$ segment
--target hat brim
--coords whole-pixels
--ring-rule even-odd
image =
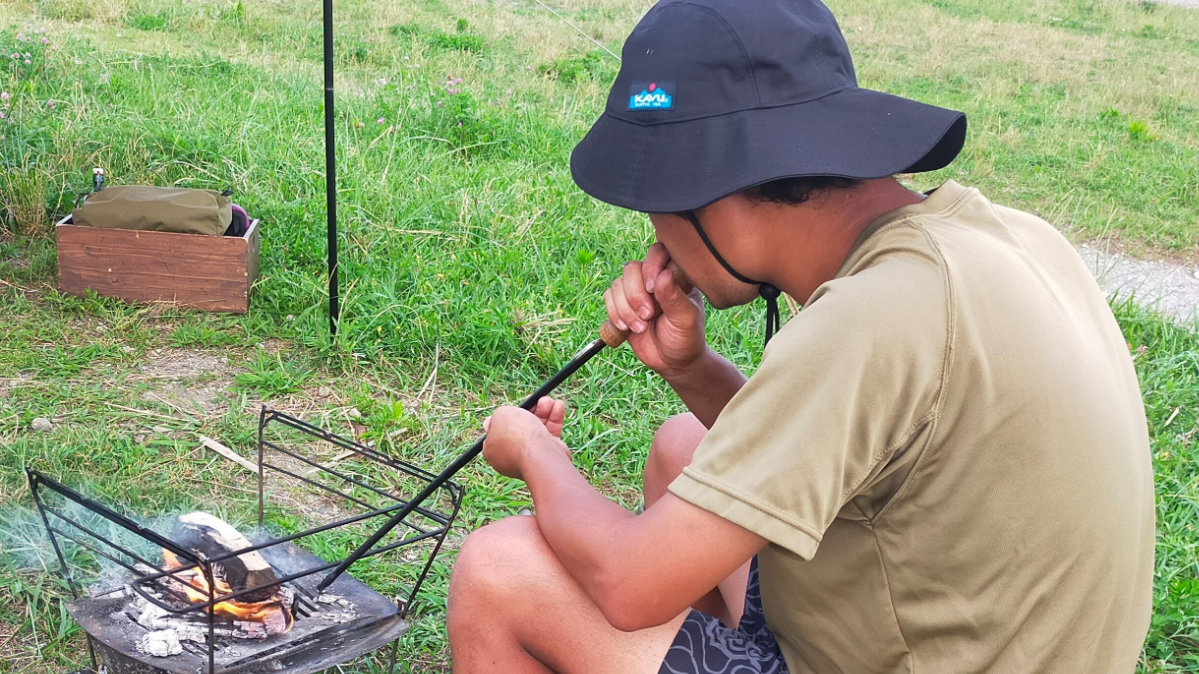
[[[700,208],[741,190],[780,178],[818,175],[870,179],[902,173],[932,171],[948,165],[962,149],[966,133],[965,114],[869,89],[849,88],[812,101],[776,107],[751,109],[707,118],[649,124],[626,121],[605,112],[571,154],[571,171],[576,184],[591,196],[614,205],[643,212],[670,213]]]

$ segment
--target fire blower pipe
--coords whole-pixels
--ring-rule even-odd
[[[317,587],[317,592],[322,592],[439,488],[481,453],[487,435],[482,435],[475,444],[432,480],[387,522],[328,574]],[[606,347],[617,348],[627,340],[630,332],[620,330],[608,319],[599,328],[600,337],[576,353],[566,365],[524,400],[519,407],[531,411],[540,399],[548,395],[592,358]],[[686,290],[691,284],[672,261],[669,266],[678,284]]]

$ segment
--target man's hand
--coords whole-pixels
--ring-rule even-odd
[[[538,451],[562,451],[569,459],[570,451],[560,439],[565,415],[565,403],[546,397],[539,400],[532,413],[517,407],[506,406],[498,408],[484,422],[484,430],[488,434],[483,446],[483,457],[496,471],[508,477],[524,480],[525,460],[536,460]]]
[[[618,328],[631,331],[628,342],[640,360],[648,367],[669,380],[674,375],[685,371],[706,353],[704,329],[704,306],[701,293],[696,288],[685,294],[668,268],[670,255],[662,244],[656,243],[650,247],[644,260],[628,262],[624,267],[623,273],[603,295],[609,317]]]

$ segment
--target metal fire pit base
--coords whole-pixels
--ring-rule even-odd
[[[214,662],[216,674],[310,674],[345,662],[388,645],[408,630],[408,623],[401,619],[396,604],[346,573],[333,583],[327,592],[344,598],[352,604],[356,616],[343,622],[331,623],[322,620],[319,614],[298,620],[288,633],[267,638],[263,641],[218,639]],[[110,674],[191,674],[208,671],[208,656],[188,652],[161,658],[139,653],[136,644],[148,631],[126,616],[124,610],[132,599],[128,597],[112,598],[83,598],[68,603],[68,611],[91,638],[96,652]],[[305,550],[289,543],[261,550],[274,569],[285,574],[325,564],[320,559]],[[307,586],[321,580],[319,576],[292,581]]]

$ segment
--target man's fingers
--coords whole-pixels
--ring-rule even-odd
[[[647,321],[654,315],[655,309],[652,297],[645,290],[645,283],[642,276],[642,264],[639,260],[625,263],[621,278],[625,300],[640,320]]]
[[[627,331],[628,327],[620,317],[613,298],[613,290],[610,288],[604,291],[603,297],[609,318],[620,330]]]
[[[622,277],[625,298],[631,308],[642,321],[647,321],[654,316],[655,309],[653,299],[645,289],[645,283],[642,276],[642,262],[628,262],[624,267]]]
[[[566,406],[563,401],[553,399],[549,397],[544,397],[539,400],[534,409],[536,415],[553,437],[560,437],[564,425]]]
[[[623,329],[628,329],[636,333],[640,333],[645,330],[646,324],[630,306],[625,295],[623,277],[615,280],[611,288],[611,296],[619,318],[627,327]]]
[[[649,247],[641,269],[644,283],[644,288],[646,292],[653,292],[657,277],[666,267],[671,259],[667,250],[663,244],[656,242]]]
[[[542,397],[537,401],[534,411],[537,417],[545,421],[551,420],[555,402],[551,397]]]
[[[483,428],[485,433],[489,431],[490,426],[492,417],[489,416],[483,420]]]
[[[552,408],[547,419],[546,424],[547,430],[555,437],[560,438],[564,424],[565,412],[565,402],[556,400],[552,402]]]

